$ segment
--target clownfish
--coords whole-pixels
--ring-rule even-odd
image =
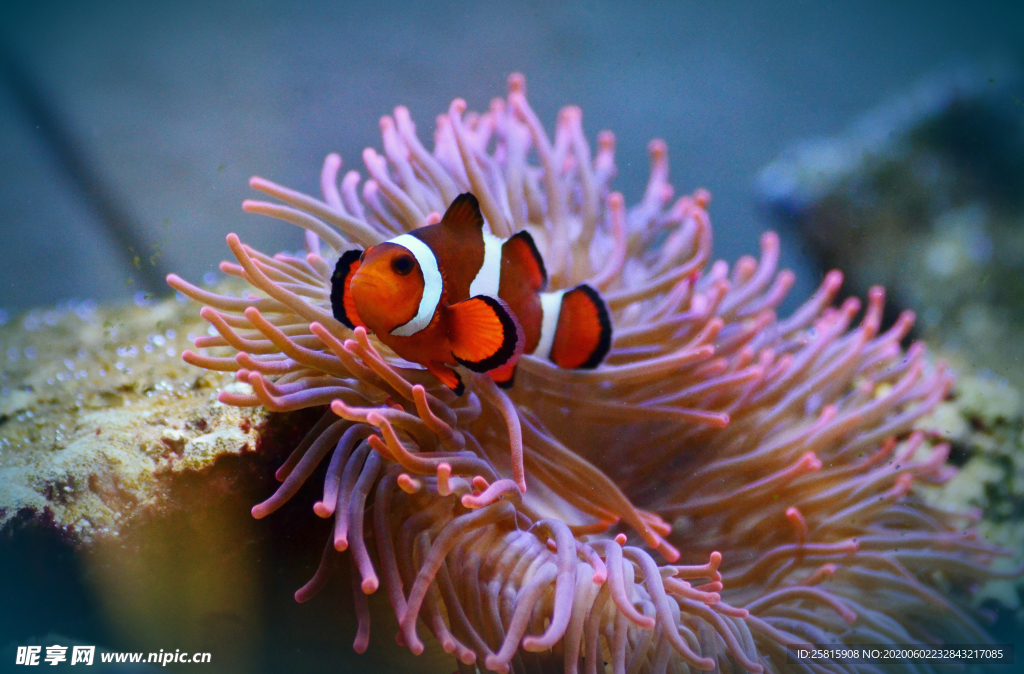
[[[453,201],[438,224],[424,226],[364,250],[349,250],[339,258],[332,276],[331,299],[333,316],[348,328],[363,326],[403,359],[420,364],[460,396],[465,389],[460,377],[450,366],[461,365],[474,372],[486,373],[503,388],[511,386],[517,361],[523,353],[549,359],[560,367],[588,369],[599,366],[611,346],[611,324],[607,306],[597,291],[584,283],[566,291],[544,293],[548,274],[531,235],[525,229],[504,241],[484,230],[484,220],[475,195],[465,192]]]

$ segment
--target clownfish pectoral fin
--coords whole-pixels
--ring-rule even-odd
[[[502,253],[503,263],[508,264],[519,273],[523,274],[531,289],[535,292],[541,291],[546,287],[548,279],[546,269],[542,258],[529,231],[523,230],[510,237],[502,246]]]
[[[426,366],[427,370],[441,381],[447,387],[453,391],[457,396],[461,396],[465,390],[465,386],[459,374],[442,363],[431,361]]]
[[[440,225],[449,229],[457,234],[466,235],[479,234],[482,230],[484,221],[477,198],[471,193],[459,194],[452,202],[443,216]]]
[[[593,288],[586,284],[581,284],[563,295],[554,337],[550,352],[550,360],[560,367],[570,369],[592,369],[597,367],[608,353],[611,345],[612,330],[609,312],[604,300]]]
[[[358,326],[365,326],[359,317],[350,290],[351,281],[359,267],[363,251],[354,248],[342,254],[337,263],[331,279],[331,292],[330,296],[333,316],[346,327],[353,329]]]
[[[472,371],[483,373],[510,363],[515,364],[522,353],[525,345],[525,335],[517,319],[504,301],[484,295],[479,295],[447,307],[448,337],[455,360]]]
[[[488,376],[502,389],[511,389],[513,385],[517,367],[517,363],[510,362],[488,372]]]

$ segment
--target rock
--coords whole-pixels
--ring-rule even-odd
[[[758,187],[761,202],[776,220],[799,228],[824,264],[848,273],[848,292],[862,294],[870,285],[884,284],[900,307],[918,312],[917,335],[974,368],[985,368],[1024,391],[1024,362],[1017,347],[1024,332],[1024,113],[1021,82],[1013,70],[1003,67],[976,67],[933,78],[866,115],[841,136],[804,142],[761,171]]]
[[[944,485],[934,487],[924,486],[920,491],[927,501],[937,508],[973,512],[980,518],[976,529],[985,540],[1006,550],[1010,555],[995,561],[994,568],[1002,573],[1017,569],[1024,556],[1024,416],[1018,391],[988,374],[972,374],[961,371],[952,397],[937,408],[934,413],[920,420],[917,427],[929,433],[937,435],[951,444],[950,462],[960,467],[958,472]],[[1019,599],[1024,595],[1024,577],[993,579],[984,584],[973,596],[974,603],[1014,612],[1007,620],[1010,625],[1024,626],[1024,610]]]
[[[168,489],[174,475],[208,470],[220,457],[254,452],[267,415],[261,408],[241,409],[223,405],[216,400],[217,389],[232,382],[231,374],[212,374],[182,363],[179,353],[190,344],[188,335],[207,331],[193,308],[173,299],[148,305],[112,309],[72,303],[51,311],[33,311],[0,329],[0,511],[0,529],[18,521],[22,526],[46,512],[45,525],[55,527],[77,544],[99,535],[116,536],[134,517],[179,506]]]

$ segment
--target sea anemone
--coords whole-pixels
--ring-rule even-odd
[[[954,470],[946,462],[949,449],[913,429],[947,394],[953,377],[926,359],[923,345],[900,347],[914,320],[908,311],[881,333],[884,292],[873,288],[858,324],[861,303],[852,297],[833,307],[843,276],[831,271],[811,298],[784,320],[774,313],[793,283],[793,273],[778,270],[779,240],[772,232],[761,237],[761,257],[711,263],[712,234],[704,189],[673,201],[664,142],[650,143],[651,176],[642,200],[630,210],[609,186],[615,174],[613,134],[602,132],[593,156],[576,107],[562,109],[552,141],[528,104],[522,75],[511,76],[507,100],[495,100],[485,114],[466,114],[462,99],[438,118],[433,152],[423,147],[405,107],[381,119],[384,153],[363,151],[369,179],[352,170],[338,182],[340,156],[328,155],[321,174],[322,201],[256,177],[249,184],[280,202],[245,201],[244,210],[285,220],[305,229],[308,255],[265,255],[228,236],[236,261],[220,267],[259,291],[239,298],[207,292],[171,274],[168,284],[205,305],[201,313],[220,335],[200,337],[183,359],[202,368],[235,372],[239,382],[220,393],[222,403],[281,411],[328,406],[323,416],[277,472],[281,487],[252,513],[265,518],[292,497],[322,461],[330,459],[316,515],[335,520],[320,567],[295,598],[304,602],[324,586],[342,551],[350,551],[358,630],[353,648],[362,653],[371,635],[368,596],[382,586],[400,625],[398,642],[419,654],[425,627],[464,670],[663,672],[712,669],[841,671],[843,662],[787,660],[787,646],[805,643],[928,643],[988,640],[961,599],[1003,551],[986,544],[969,528],[970,514],[940,511],[915,497],[915,482],[944,482]],[[361,328],[351,331],[333,318],[330,301],[332,266],[341,254],[436,221],[456,194],[473,191],[492,232],[501,237],[528,228],[545,259],[553,289],[587,282],[603,292],[613,316],[614,340],[606,362],[595,370],[568,370],[526,355],[512,389],[506,393],[485,376],[464,372],[468,392],[458,398],[422,369],[398,358]]]

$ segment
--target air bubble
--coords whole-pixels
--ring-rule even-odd
[[[23,319],[23,326],[26,331],[34,331],[41,327],[42,323],[41,317],[39,315],[37,311],[32,311]]]

